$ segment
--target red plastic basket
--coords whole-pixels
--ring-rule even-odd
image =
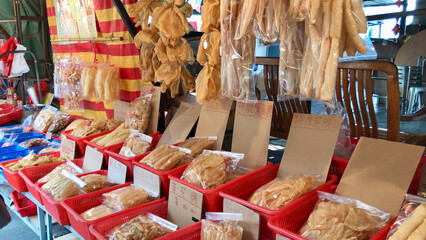
[[[6,166],[10,163],[16,162],[20,160],[21,159],[16,159],[14,160],[6,161],[0,163],[0,166],[3,170],[6,178],[9,184],[19,192],[24,192],[28,191],[25,182],[18,172],[14,172],[8,169]],[[52,153],[41,154],[40,156],[47,155],[53,155],[59,158],[60,152],[54,152]],[[54,163],[53,163],[51,164],[56,164]],[[45,165],[50,165],[48,164],[47,164]]]
[[[153,205],[164,202],[166,198],[161,198],[161,199],[128,209],[118,212],[112,214],[95,220],[89,221],[81,218],[80,214],[92,208],[102,204],[103,198],[102,194],[106,193],[119,188],[130,185],[132,183],[127,183],[121,185],[87,194],[73,197],[66,199],[61,202],[62,205],[66,210],[70,223],[74,230],[78,232],[84,239],[97,239],[90,233],[89,229],[90,225],[102,222],[105,220],[113,219],[121,215],[125,215],[130,214],[134,211],[140,211],[145,209]]]
[[[37,205],[34,203],[29,199],[22,194],[18,192],[15,190],[14,189],[11,193],[12,197],[13,200],[15,205],[15,209],[20,213],[21,217],[25,217],[32,216],[37,214]]]
[[[89,141],[95,138],[109,133],[113,131],[114,130],[111,130],[95,134],[85,137],[81,138],[77,138],[69,134],[74,130],[70,130],[62,133],[66,138],[70,140],[75,141],[78,147],[77,149],[76,147],[77,154],[76,152],[77,156],[79,152],[83,157],[85,153],[86,144],[85,140]],[[78,152],[77,150],[78,148]]]
[[[260,168],[228,182],[214,189],[207,190],[189,183],[177,177],[173,176],[169,176],[170,179],[180,183],[198,191],[203,194],[203,212],[221,212],[223,207],[223,197],[218,194],[222,191],[226,191],[230,189],[237,189],[240,191],[247,188],[252,185],[264,179],[268,179],[272,176],[276,176],[278,170],[279,164],[273,165],[269,163],[264,167]]]
[[[304,238],[297,234],[301,228],[307,220],[309,216],[315,207],[318,200],[318,194],[315,192],[311,192],[303,198],[298,199],[296,204],[291,208],[279,215],[273,217],[269,219],[268,224],[269,227],[274,230],[275,234],[278,234],[292,240],[308,240]],[[370,240],[385,240],[388,232],[394,221],[391,221],[382,229],[373,236]],[[334,193],[338,185],[334,185],[323,190],[325,191],[323,192]]]
[[[14,107],[13,105],[6,103],[2,104],[0,104],[0,114],[2,114],[9,113]]]
[[[17,119],[21,117],[22,115],[22,109],[17,107],[13,107],[15,108],[9,109],[8,108],[6,113],[0,113],[0,124],[3,124]]]
[[[266,178],[258,179],[257,180],[245,185],[244,188],[238,187],[234,187],[224,190],[220,192],[220,196],[231,200],[249,208],[259,213],[260,219],[260,233],[266,237],[271,238],[275,238],[273,230],[268,227],[268,220],[272,217],[281,214],[291,208],[300,201],[297,200],[305,198],[306,195],[314,193],[315,195],[317,191],[322,191],[333,185],[337,181],[337,177],[333,175],[328,176],[328,179],[326,183],[322,185],[308,193],[302,196],[278,210],[271,210],[257,205],[249,202],[247,199],[259,188],[264,185],[276,178],[276,173],[267,176]]]
[[[50,197],[49,195],[44,192],[41,188],[47,182],[42,182],[44,183],[37,183],[36,187],[41,197],[43,204],[44,205],[47,212],[62,226],[69,225],[69,221],[66,210],[65,209],[61,204],[61,202],[57,202]],[[94,172],[77,175],[79,177],[94,173],[106,175],[108,171],[104,170],[100,170]],[[81,195],[84,199],[87,194],[86,193]],[[98,192],[99,191],[95,191],[94,193]],[[112,188],[108,188],[106,189],[110,189]]]
[[[53,170],[58,166],[62,164],[64,164],[64,162],[59,162],[61,163],[56,163],[45,165],[38,166],[34,167],[26,168],[19,170],[19,175],[24,179],[26,186],[28,190],[40,204],[42,204],[42,200],[38,190],[37,190],[36,186],[36,182],[41,178],[49,173]],[[83,160],[81,159],[70,160],[74,163],[81,168],[83,164]]]

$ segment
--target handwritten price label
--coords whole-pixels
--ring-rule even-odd
[[[171,179],[170,184],[168,207],[168,216],[170,221],[174,223],[178,223],[179,227],[184,227],[192,224],[197,221],[201,220],[202,209],[203,199],[203,194],[187,186],[177,182]]]
[[[257,240],[259,236],[259,228],[260,218],[259,213],[257,213],[250,209],[240,204],[226,198],[224,198],[223,207],[223,211],[229,213],[239,213],[243,214],[243,221],[238,223],[244,229],[243,234],[243,239],[252,240]]]
[[[109,181],[120,184],[124,184],[125,183],[127,167],[122,163],[111,157],[109,158],[108,169],[108,174],[107,176]]]
[[[227,98],[223,98],[221,99],[213,99],[207,102],[203,105],[203,107],[202,111],[215,112],[229,114],[230,109],[233,101]]]
[[[161,181],[159,176],[147,170],[137,166],[134,166],[134,184],[150,192],[155,196],[159,196],[160,194],[160,187]]]
[[[75,157],[75,152],[76,142],[68,139],[63,135],[61,138],[61,150],[60,155],[63,156],[67,156],[71,159],[74,159]]]
[[[314,115],[308,114],[294,114],[293,117],[292,123],[292,127],[309,129],[313,130],[330,131],[335,131],[336,129],[340,129],[341,122],[341,118],[332,118],[329,116]]]
[[[237,102],[237,108],[236,113],[241,116],[249,118],[254,118],[271,119],[273,111],[273,104],[269,104],[268,102],[260,101],[262,102],[254,103],[249,103]]]
[[[100,152],[93,148],[88,145],[87,144],[86,148],[83,165],[83,168],[85,172],[91,172],[96,171],[101,169],[104,155]]]

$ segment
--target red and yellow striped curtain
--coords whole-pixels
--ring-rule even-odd
[[[112,37],[123,37],[124,41],[95,42],[85,42],[66,44],[60,44],[57,42],[52,42],[52,47],[53,57],[66,55],[81,56],[85,62],[93,62],[95,58],[100,62],[106,62],[108,56],[110,63],[120,67],[121,80],[120,85],[120,98],[124,101],[130,101],[138,97],[140,93],[140,85],[145,84],[140,81],[141,77],[141,73],[138,67],[139,55],[139,51],[134,45],[133,40],[120,16],[114,6],[111,0],[93,0],[96,16],[96,25],[99,38],[114,36]],[[85,112],[68,112],[68,113],[94,119],[107,118],[113,118],[114,107],[114,103],[110,102],[100,102],[93,98],[93,101],[84,101]],[[54,0],[47,0],[47,9],[49,28],[51,39],[58,39],[57,28]],[[126,10],[138,0],[122,0]],[[61,106],[63,112],[63,100],[60,98]]]

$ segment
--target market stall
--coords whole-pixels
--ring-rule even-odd
[[[374,47],[366,35],[367,23],[361,0],[307,1],[247,1],[209,0],[202,3],[200,34],[191,33],[190,20],[197,3],[180,0],[152,1],[47,0],[47,10],[55,69],[51,92],[59,101],[59,107],[47,102],[18,125],[0,126],[0,182],[10,187],[16,212],[43,239],[52,239],[53,221],[82,239],[310,239],[424,239],[426,218],[424,179],[426,158],[424,147],[399,142],[399,126],[388,130],[382,141],[372,105],[371,71],[384,71],[390,84],[397,69],[394,64],[375,61]],[[256,45],[280,43],[278,60],[263,58],[266,97],[259,94],[256,77]],[[276,161],[269,159],[271,130],[286,132],[285,151]],[[399,113],[393,104],[399,105],[396,84],[388,86],[389,117],[393,124]],[[317,101],[322,107],[321,114],[311,114],[300,101]],[[199,49],[192,49],[190,41],[199,34]],[[38,228],[26,218],[36,215],[38,219]],[[192,66],[196,61],[203,68],[197,73]],[[7,193],[0,191],[5,201],[10,199]]]

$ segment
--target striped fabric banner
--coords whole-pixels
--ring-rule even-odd
[[[144,84],[141,80],[141,73],[138,67],[139,55],[139,50],[134,46],[133,41],[111,0],[93,0],[96,16],[96,22],[98,37],[107,37],[112,35],[115,37],[123,37],[124,41],[104,42],[84,42],[68,44],[58,44],[58,42],[52,42],[52,47],[53,57],[67,55],[82,56],[84,61],[93,62],[95,57],[100,62],[106,62],[108,55],[110,63],[120,67],[121,78],[120,87],[120,98],[124,101],[131,101],[140,95],[140,85]],[[67,112],[71,114],[93,119],[106,117],[113,118],[114,107],[114,103],[110,102],[100,102],[93,98],[93,101],[84,101],[85,112]],[[57,28],[54,0],[47,0],[47,11],[50,35],[52,39],[58,39]],[[122,0],[126,10],[138,0]],[[60,99],[61,109],[63,112],[63,99]]]

